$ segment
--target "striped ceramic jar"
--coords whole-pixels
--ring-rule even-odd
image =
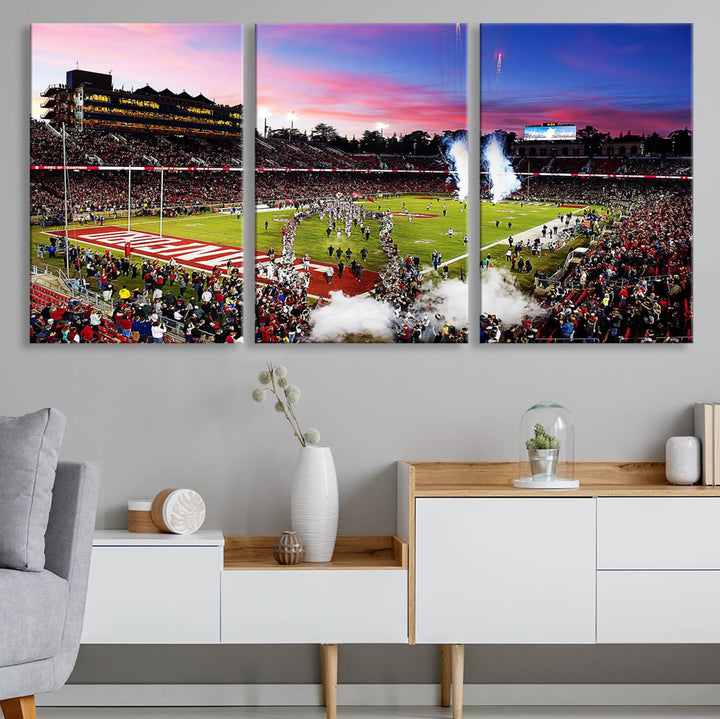
[[[273,548],[273,555],[276,562],[281,565],[297,565],[302,562],[305,554],[305,549],[302,541],[295,531],[286,530],[274,541]]]

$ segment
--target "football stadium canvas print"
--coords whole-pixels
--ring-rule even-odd
[[[480,329],[482,342],[559,343],[681,343],[693,341],[692,245],[692,25],[685,24],[535,25],[493,24],[481,26],[481,241],[482,311]]]
[[[467,251],[466,26],[461,24],[266,24],[257,26],[256,235],[256,342],[340,342],[466,343],[468,322]]]
[[[243,255],[242,250],[242,25],[232,24],[33,24],[32,29],[32,61],[30,139],[30,341],[34,343],[233,343],[242,340]]]

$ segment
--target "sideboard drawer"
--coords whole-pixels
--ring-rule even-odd
[[[597,581],[597,643],[720,643],[720,571],[599,571]]]
[[[597,499],[598,569],[720,569],[720,497],[664,497],[602,498]]]
[[[330,644],[353,643],[407,643],[407,570],[324,570],[284,568],[275,570],[225,571],[222,576],[222,642],[243,644],[264,643],[323,643]]]

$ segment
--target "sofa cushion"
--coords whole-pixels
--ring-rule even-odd
[[[25,572],[16,570],[0,569],[0,667],[24,663],[51,657],[59,651],[64,627],[68,601],[68,582],[47,570],[39,572]]]
[[[47,528],[59,451],[65,429],[65,416],[56,409],[45,409],[20,417],[0,417],[0,568],[39,571],[44,568],[45,533]]]

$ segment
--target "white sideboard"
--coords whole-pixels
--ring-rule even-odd
[[[442,704],[449,704],[452,685],[454,719],[461,717],[464,644],[546,644],[720,643],[720,511],[720,487],[673,486],[664,481],[663,463],[587,463],[578,465],[580,489],[556,491],[514,489],[512,482],[518,472],[516,463],[398,463],[398,534],[409,543],[408,642],[442,644]]]

